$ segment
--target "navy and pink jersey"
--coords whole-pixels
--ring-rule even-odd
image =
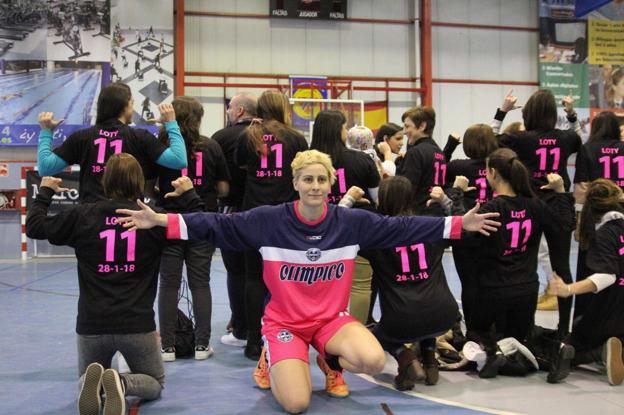
[[[624,190],[624,143],[617,138],[612,140],[600,140],[590,141],[583,145],[577,156],[574,183],[590,182],[599,178],[603,178],[611,180]]]
[[[388,217],[357,209],[348,209],[326,204],[322,216],[315,222],[308,222],[298,214],[298,201],[274,206],[263,206],[245,212],[229,215],[206,213],[168,214],[167,236],[171,239],[207,240],[210,244],[228,250],[260,250],[264,264],[264,281],[271,295],[271,299],[265,309],[264,321],[278,321],[285,324],[301,325],[330,320],[347,309],[355,257],[360,249],[373,248],[390,248],[396,246],[433,242],[444,239],[457,239],[461,237],[461,217]]]

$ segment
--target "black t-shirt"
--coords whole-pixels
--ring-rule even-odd
[[[265,143],[266,155],[262,156],[252,147],[247,134],[243,134],[240,139],[236,155],[236,160],[239,166],[246,166],[247,171],[243,204],[241,209],[246,210],[259,206],[274,205],[295,200],[298,196],[292,185],[293,178],[291,164],[297,153],[309,149],[304,136],[293,129],[283,130],[283,135],[279,140],[276,136],[267,133],[263,137]]]
[[[581,139],[575,131],[554,129],[549,131],[525,131],[516,133],[512,135],[502,135],[498,137],[500,145],[514,150],[530,172],[534,191],[541,193],[540,187],[547,184],[547,174],[552,173],[557,173],[563,178],[566,191],[569,190],[571,184],[567,169],[568,158],[573,154],[579,151],[582,145]]]
[[[242,120],[233,126],[222,129],[216,132],[212,137],[221,147],[226,160],[230,176],[230,186],[228,196],[222,199],[222,203],[228,206],[234,206],[240,208],[243,200],[246,175],[246,171],[240,168],[236,162],[235,157],[236,150],[238,146],[240,137],[244,132],[251,122],[250,120]]]
[[[179,198],[163,198],[167,193],[175,191],[170,183],[181,176],[187,176],[192,180],[195,190],[204,203],[204,210],[210,212],[216,212],[218,207],[217,200],[217,181],[229,181],[229,175],[225,158],[219,145],[213,140],[206,137],[202,137],[202,141],[197,151],[193,154],[187,154],[188,167],[181,170],[175,170],[163,167],[159,169],[159,192],[158,204],[168,211],[181,213],[188,212],[188,207],[182,204],[183,200]]]
[[[528,198],[521,196],[512,197],[499,195],[481,207],[480,212],[499,212],[500,216],[496,220],[502,223],[499,229],[488,237],[478,234],[480,248],[475,253],[475,261],[481,293],[484,297],[501,295],[511,297],[531,294],[538,291],[537,256],[541,236],[544,231],[548,240],[562,231],[571,232],[575,222],[573,197],[568,193],[554,194],[548,205],[540,198]]]
[[[429,244],[418,243],[408,246],[403,246],[390,249],[363,251],[359,253],[369,260],[373,269],[373,275],[379,288],[381,318],[379,323],[386,334],[399,341],[410,342],[418,338],[443,332],[451,328],[459,315],[458,306],[448,287],[442,263],[445,243]]]
[[[469,159],[456,159],[448,163],[448,172],[446,182],[448,188],[452,186],[457,176],[465,176],[469,181],[469,187],[474,187],[477,189],[464,193],[464,202],[468,210],[474,207],[477,202],[481,204],[486,203],[493,198],[494,193],[486,178],[487,173],[485,160]]]
[[[574,183],[590,182],[599,178],[605,178],[611,180],[623,189],[624,187],[624,143],[618,139],[612,140],[603,140],[591,141],[582,146],[577,156],[575,176],[574,177]]]
[[[78,334],[123,334],[149,332],[155,330],[153,305],[156,294],[161,252],[166,243],[165,229],[161,227],[130,232],[117,223],[116,209],[122,208],[138,210],[137,202],[104,200],[93,203],[86,203],[52,216],[46,216],[54,191],[43,186],[29,211],[26,226],[29,237],[37,239],[46,239],[55,245],[67,245],[75,248],[80,292],[76,330]],[[193,190],[182,195],[188,204],[200,202]]]
[[[351,186],[359,186],[365,193],[364,197],[371,201],[371,207],[373,204],[368,189],[379,187],[380,176],[374,162],[370,156],[363,152],[345,148],[341,155],[340,162],[333,165],[336,170],[336,181],[332,187],[331,192],[328,197],[328,203],[338,204]]]
[[[595,294],[585,294],[593,297],[579,324],[574,330],[574,334],[584,334],[590,336],[602,337],[593,339],[597,344],[601,344],[610,337],[624,337],[624,223],[624,219],[616,219],[607,222],[597,230],[587,255],[587,265],[593,273],[616,274],[616,283]]]
[[[155,136],[143,129],[133,129],[115,119],[92,127],[74,132],[58,147],[53,150],[55,154],[62,158],[68,165],[80,164],[80,202],[91,202],[105,199],[104,193],[101,182],[107,160],[110,156],[123,152],[133,155],[141,165],[146,180],[155,178],[157,174],[156,161],[167,147],[157,140]]]
[[[411,181],[414,194],[414,207],[419,211],[424,208],[428,200],[432,187],[437,186],[444,186],[446,181],[447,166],[445,157],[442,151],[437,144],[432,138],[427,137],[419,140],[409,147],[403,160],[397,168],[397,175],[401,175],[406,177]]]

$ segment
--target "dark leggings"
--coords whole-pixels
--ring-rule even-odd
[[[566,284],[573,283],[570,267],[571,232],[564,232],[553,232],[546,235],[547,239],[552,269],[561,277]],[[565,338],[569,332],[571,312],[573,297],[566,298],[558,297],[558,309],[559,317],[558,332],[560,340]]]
[[[588,267],[586,263],[587,251],[583,250],[579,246],[577,265],[576,282],[584,280],[592,274]],[[574,321],[578,320],[582,316],[590,302],[591,302],[592,296],[591,294],[584,294],[580,295],[576,295],[574,302]]]
[[[478,270],[475,266],[475,260],[474,255],[476,247],[453,246],[453,257],[455,265],[461,284],[461,293],[462,309],[467,330],[472,329],[472,315],[478,292],[477,283],[477,274]]]
[[[383,330],[381,324],[377,324],[372,331],[384,350],[391,354],[398,362],[400,353],[405,349],[405,343],[412,343],[419,342],[421,350],[436,350],[436,337],[442,333],[431,334],[416,338],[408,342],[402,342],[387,335]]]
[[[193,313],[195,320],[195,345],[208,345],[211,334],[212,299],[210,285],[210,272],[212,256],[215,249],[205,242],[191,241],[177,241],[171,243],[163,250],[160,268],[160,287],[158,295],[158,301],[161,342],[163,348],[174,346],[178,304],[178,293],[182,278],[183,265],[186,264],[188,284],[192,295]]]
[[[472,318],[472,329],[467,332],[468,339],[482,344],[489,356],[495,354],[497,349],[496,343],[503,338],[512,337],[521,342],[525,342],[534,323],[534,318],[537,302],[537,286],[536,291],[529,294],[513,297],[497,296],[490,293],[486,296],[480,293],[475,303]]]
[[[231,321],[234,336],[239,339],[246,339],[247,333],[246,308],[245,305],[245,285],[246,280],[244,252],[221,250],[223,262],[227,272],[227,287],[231,313]]]
[[[248,344],[260,344],[261,340],[261,319],[263,314],[265,301],[268,291],[263,280],[263,263],[261,254],[257,251],[245,251],[245,297],[246,301],[245,308],[247,324],[247,336]]]

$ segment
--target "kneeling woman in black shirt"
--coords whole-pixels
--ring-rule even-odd
[[[574,226],[574,208],[572,195],[564,192],[563,178],[556,174],[547,174],[548,184],[541,189],[554,191],[548,205],[534,194],[529,183],[528,170],[513,151],[508,149],[498,149],[486,159],[487,180],[498,196],[482,206],[479,212],[499,212],[502,225],[500,231],[485,238],[480,236],[479,252],[475,252],[474,267],[479,270],[477,278],[477,293],[468,337],[482,344],[489,356],[478,376],[485,378],[497,376],[498,368],[505,364],[505,357],[497,352],[496,342],[502,338],[513,337],[524,343],[533,324],[539,285],[537,273],[537,257],[540,239],[543,231],[548,241],[564,232],[571,232]]]
[[[60,187],[60,178],[43,177],[39,194],[28,214],[26,224],[27,236],[36,239],[46,239],[56,245],[67,245],[74,248],[77,259],[79,289],[78,312],[76,330],[78,337],[78,368],[82,384],[78,404],[80,414],[98,414],[100,410],[100,391],[102,384],[107,398],[104,407],[104,414],[125,415],[125,395],[133,395],[148,400],[159,398],[163,387],[165,374],[156,336],[153,306],[156,294],[161,252],[166,243],[165,233],[163,229],[142,230],[129,233],[117,220],[116,208],[137,208],[136,200],[142,197],[145,183],[141,167],[134,157],[125,152],[109,157],[102,182],[105,194],[108,199],[71,208],[53,216],[46,216],[54,193],[65,190]],[[112,357],[118,351],[124,355],[132,373],[120,375],[110,367]],[[175,192],[169,196],[175,196],[192,187],[192,183],[187,179],[175,182]],[[194,192],[186,192],[186,204],[199,203]]]
[[[566,343],[575,347],[576,355],[571,363],[578,364],[604,362],[607,369],[608,382],[612,385],[620,385],[624,380],[624,364],[622,360],[622,341],[624,334],[624,211],[622,205],[623,192],[614,182],[604,179],[597,179],[589,185],[581,216],[580,243],[582,248],[587,250],[587,266],[592,273],[587,279],[571,284],[565,284],[563,280],[556,275],[551,287],[552,292],[561,298],[576,295],[595,293],[589,301],[585,312],[573,328],[570,339]],[[569,362],[564,362],[560,352],[548,380],[553,383],[563,380],[569,372]]]
[[[435,358],[435,338],[449,330],[455,322],[459,313],[458,307],[448,287],[442,264],[445,242],[437,243],[419,243],[387,249],[361,252],[362,256],[370,260],[375,280],[379,290],[381,318],[373,331],[383,348],[396,358],[399,364],[398,373],[395,379],[395,386],[400,390],[412,389],[416,381],[423,376],[423,369],[413,350],[403,344],[420,342],[424,371],[425,384],[432,385],[437,383],[438,377],[437,362]],[[378,212],[390,216],[413,216],[412,189],[411,183],[406,177],[397,176],[381,181]]]

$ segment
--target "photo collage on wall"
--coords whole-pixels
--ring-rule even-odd
[[[54,146],[58,145],[73,131],[90,126],[95,122],[97,99],[101,88],[113,81],[123,81],[132,88],[135,107],[134,124],[142,124],[153,115],[158,115],[157,104],[173,97],[173,0],[80,0],[60,1],[38,0],[4,0],[0,6],[0,146],[37,146],[39,130],[37,118],[40,112],[54,112],[55,118],[65,120],[54,132]],[[163,18],[156,22],[150,22],[149,17],[156,8]]]
[[[612,111],[622,116],[621,122],[624,126],[624,2],[611,2],[584,15],[578,15],[577,11],[579,0],[540,0],[539,65],[539,73],[540,87],[552,90],[558,103],[571,92],[575,100],[575,105],[582,129],[581,136],[585,142],[589,138],[590,124],[595,114],[604,111]],[[559,114],[558,128],[567,128],[567,121],[562,107]]]

